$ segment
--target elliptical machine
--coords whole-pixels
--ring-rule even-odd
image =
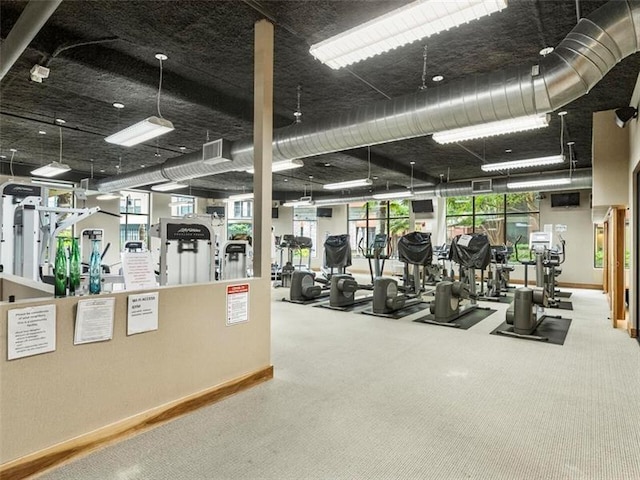
[[[498,330],[496,333],[503,335],[540,341],[548,341],[549,338],[532,334],[546,318],[551,318],[547,315],[538,315],[538,306],[542,309],[549,306],[548,301],[547,290],[540,288],[533,288],[524,287],[516,289],[514,296],[514,300],[507,310],[506,315],[506,323],[513,326],[506,330]]]
[[[387,235],[383,233],[379,233],[374,236],[373,242],[366,250],[362,245],[365,237],[361,238],[359,243],[358,248],[362,254],[368,261],[371,278],[371,284],[373,285],[375,278],[382,277],[386,260],[390,258],[389,245],[389,239]]]
[[[477,304],[477,298],[475,280],[475,268],[482,269],[487,267],[491,260],[490,245],[488,237],[484,234],[475,233],[471,234],[458,235],[453,239],[449,251],[449,259],[461,265],[462,281],[442,281],[436,286],[435,299],[430,306],[430,311],[432,315],[420,321],[445,326],[458,327],[460,326],[451,322],[479,308]],[[470,299],[470,304],[462,306],[460,301]]]
[[[329,296],[330,292],[315,282],[318,282],[327,285],[329,281],[317,278],[314,272],[306,270],[296,270],[292,273],[291,280],[290,295],[289,299],[283,298],[283,301],[288,301],[294,303],[303,304],[314,303]],[[337,275],[344,275],[347,267],[351,265],[351,252],[348,233],[340,235],[332,235],[328,236],[324,243],[325,253],[324,252],[325,265],[332,272],[331,278]],[[338,271],[334,274],[334,269]]]
[[[421,268],[432,263],[433,252],[430,233],[418,232],[411,232],[400,238],[398,242],[398,257],[404,264],[404,288],[399,287],[396,279],[388,277],[379,277],[374,280],[373,289],[373,301],[371,311],[363,312],[372,315],[389,317],[396,315],[402,310],[423,303],[421,295],[423,291],[422,276]]]

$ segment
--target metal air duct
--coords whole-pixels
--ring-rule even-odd
[[[494,73],[474,76],[464,80],[361,107],[328,119],[291,125],[273,132],[273,161],[301,158],[432,134],[438,131],[529,115],[549,113],[586,94],[610,70],[620,61],[640,49],[640,0],[612,0],[594,12],[590,17],[582,19],[552,53],[541,59],[539,65],[510,68]],[[233,142],[231,148],[232,164],[201,168],[192,178],[216,174],[251,166],[253,162],[253,148],[252,137]],[[99,181],[97,186],[104,192],[146,184],[137,172]],[[188,155],[175,159],[188,169],[193,159]],[[154,171],[161,171],[163,166],[155,166]]]

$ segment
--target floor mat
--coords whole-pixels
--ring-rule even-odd
[[[538,336],[547,338],[547,343],[559,345],[563,345],[565,341],[572,320],[568,318],[560,318],[545,316],[542,322],[532,334]],[[500,326],[491,332],[492,335],[507,336],[497,333],[499,331],[513,331],[513,327],[504,322]],[[532,340],[534,339],[522,338],[526,340]]]
[[[464,330],[468,329],[486,318],[497,310],[478,308],[480,309],[475,309],[455,320],[447,323],[453,324],[458,326],[457,328]],[[414,320],[414,322],[433,324],[426,320],[434,320],[434,314],[429,314],[424,317]]]
[[[555,293],[556,297],[564,298],[568,298],[571,297],[572,293],[573,292],[564,292],[560,291]]]
[[[497,298],[491,300],[481,297],[477,299],[480,301],[484,301],[492,303],[498,303],[509,304],[513,302],[514,297],[511,295],[507,295],[505,296],[501,296]]]
[[[573,310],[572,303],[573,302],[567,301],[556,300],[557,304],[557,305],[548,307],[551,308],[565,310]]]
[[[281,300],[281,301],[294,304],[305,305],[317,304],[321,302],[328,302],[330,296],[326,295],[322,295],[324,296],[314,298],[314,299],[299,301],[293,301],[288,298],[284,297]]]
[[[373,297],[364,297],[360,298],[356,298],[353,304],[348,306],[342,307],[337,307],[331,306],[329,302],[325,302],[314,305],[314,307],[331,309],[331,310],[347,312],[351,312],[363,309],[369,306],[370,302],[372,301]]]
[[[390,314],[379,314],[373,313],[372,309],[369,308],[361,312],[363,314],[375,316],[382,317],[386,318],[399,319],[418,312],[423,311],[429,308],[429,302],[423,302],[404,308]]]

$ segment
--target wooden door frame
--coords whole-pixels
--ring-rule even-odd
[[[625,319],[624,289],[625,257],[625,229],[626,207],[620,206],[615,206],[610,209],[608,218],[610,219],[609,232],[611,238],[611,242],[606,242],[610,251],[604,255],[607,257],[607,266],[609,274],[609,282],[608,286],[611,312],[610,316],[613,328],[617,328],[617,322]]]

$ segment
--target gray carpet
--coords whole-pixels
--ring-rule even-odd
[[[43,476],[46,480],[228,480],[379,479],[453,480],[472,479],[503,480],[627,480],[640,478],[640,420],[634,407],[640,398],[640,347],[624,331],[611,328],[606,299],[599,291],[575,291],[571,330],[563,348],[552,348],[544,343],[509,340],[488,334],[503,321],[507,305],[495,304],[497,312],[463,334],[448,328],[430,328],[414,323],[411,317],[399,320],[373,319],[364,315],[335,312],[274,301],[272,305],[272,355],[276,379],[187,416],[97,452]],[[274,300],[282,297],[282,290],[274,292]]]

